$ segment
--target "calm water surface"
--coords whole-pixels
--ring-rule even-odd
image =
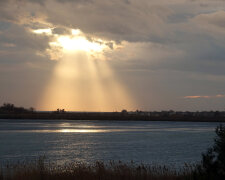
[[[118,121],[80,121],[58,120],[0,120],[0,162],[4,162],[22,160],[32,160],[44,155],[54,162],[63,163],[73,161],[80,161],[90,163],[99,160],[107,162],[111,160],[115,160],[130,161],[146,163],[169,164],[183,165],[185,163],[194,163],[200,161],[202,152],[205,152],[207,148],[213,144],[213,139],[215,135],[214,131],[218,123],[178,122],[170,122]]]

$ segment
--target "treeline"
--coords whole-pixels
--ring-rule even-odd
[[[9,103],[4,103],[0,108],[0,113],[5,113],[3,114],[12,113],[30,113],[35,111],[36,110],[32,107],[31,107],[28,109],[27,109],[23,107],[17,107],[13,104]]]
[[[8,103],[4,103],[0,108],[0,119],[56,119],[79,120],[124,120],[147,121],[182,121],[205,122],[225,122],[225,111],[212,111],[192,112],[184,111],[186,112],[178,111],[163,111],[159,112],[153,111],[128,111],[124,109],[120,112],[70,112],[63,109],[58,109],[54,111],[37,111],[33,108],[27,109],[23,107],[17,107],[12,104]]]

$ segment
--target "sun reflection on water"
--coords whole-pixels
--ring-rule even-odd
[[[104,132],[108,132],[108,130],[98,129],[62,129],[57,132],[66,133],[93,133]]]

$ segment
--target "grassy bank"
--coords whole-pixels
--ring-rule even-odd
[[[171,167],[151,165],[138,164],[132,163],[112,162],[105,164],[101,162],[97,162],[91,165],[86,164],[82,163],[72,163],[59,166],[53,163],[46,163],[43,158],[41,158],[34,162],[22,162],[14,164],[2,166],[3,167],[0,174],[0,180],[73,180],[109,180],[149,180],[159,180],[163,179],[167,180],[178,179],[195,179],[195,175],[194,166],[187,166],[187,165],[180,169],[176,170]]]

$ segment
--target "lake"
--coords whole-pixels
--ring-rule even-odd
[[[215,134],[214,130],[219,123],[195,122],[171,122],[131,121],[88,121],[84,120],[80,121],[64,120],[0,120],[0,163],[22,160],[32,160],[44,155],[50,160],[59,164],[75,161],[91,163],[97,160],[108,162],[111,160],[128,162],[133,161],[139,163],[152,164],[163,164],[181,166],[185,163],[195,163],[201,161],[201,153],[206,151],[207,148],[212,145]]]

